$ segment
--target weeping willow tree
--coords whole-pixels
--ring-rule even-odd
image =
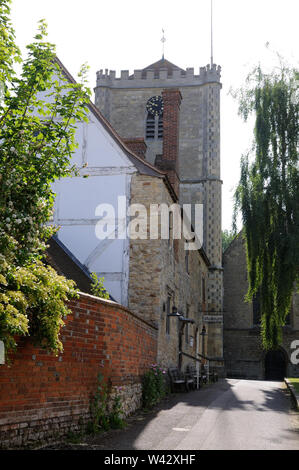
[[[265,74],[258,66],[248,78],[246,87],[238,92],[239,110],[245,121],[253,113],[255,120],[254,139],[252,149],[241,161],[241,176],[235,195],[234,227],[236,231],[236,215],[241,212],[246,249],[249,287],[246,299],[250,302],[258,292],[260,300],[262,342],[265,349],[276,349],[282,341],[282,327],[290,310],[294,288],[298,288],[298,258],[299,236],[298,224],[299,216],[298,119],[299,98],[298,100],[299,76],[298,70],[282,67],[271,75]]]

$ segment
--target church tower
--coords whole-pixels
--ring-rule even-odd
[[[128,141],[144,139],[147,147],[145,159],[153,165],[159,165],[163,151],[163,92],[169,89],[178,90],[181,95],[179,122],[179,143],[178,168],[180,203],[203,204],[204,214],[203,246],[211,264],[207,289],[208,293],[208,310],[204,318],[209,337],[209,356],[221,359],[223,355],[222,307],[223,289],[222,266],[221,206],[220,145],[220,95],[221,85],[220,78],[221,68],[215,64],[200,68],[197,75],[192,68],[182,69],[164,58],[130,75],[128,70],[122,70],[120,76],[116,77],[115,71],[101,70],[97,73],[97,80],[95,90],[95,104],[123,139]]]

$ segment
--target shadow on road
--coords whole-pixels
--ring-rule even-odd
[[[134,450],[140,448],[141,442],[144,448],[149,449],[159,441],[159,436],[167,435],[172,428],[189,416],[189,422],[190,426],[199,419],[206,409],[220,409],[224,411],[237,409],[252,410],[263,412],[271,410],[284,414],[289,408],[288,404],[289,396],[282,383],[278,382],[271,389],[266,386],[267,382],[261,382],[258,388],[264,395],[264,402],[258,404],[251,400],[240,400],[233,388],[242,386],[242,381],[238,379],[222,379],[217,383],[205,386],[199,390],[183,393],[173,394],[150,412],[139,411],[128,419],[127,429],[111,431],[92,437],[83,438],[80,444],[62,444],[58,446],[52,446],[47,448],[79,449]],[[249,394],[251,381],[244,381],[244,385],[249,386]],[[256,390],[259,382],[252,381]],[[295,432],[299,434],[299,425]]]

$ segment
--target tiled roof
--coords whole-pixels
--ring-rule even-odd
[[[142,69],[142,73],[143,71],[145,76],[145,72],[150,70],[154,71],[157,75],[160,70],[167,70],[168,74],[168,76],[172,76],[173,69],[174,70],[179,70],[183,72],[185,70],[172,63],[166,59],[162,58],[156,62]]]

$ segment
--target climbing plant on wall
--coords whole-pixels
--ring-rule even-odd
[[[86,120],[86,114],[89,91],[86,86],[86,66],[80,71],[81,83],[74,83],[67,80],[56,60],[54,45],[46,41],[47,32],[45,21],[40,21],[33,43],[27,46],[27,56],[24,60],[15,42],[15,35],[10,19],[10,0],[0,0],[0,196],[0,337],[8,349],[16,345],[16,335],[30,335],[41,345],[55,352],[63,348],[58,334],[63,323],[63,316],[69,313],[65,301],[76,295],[74,283],[67,280],[42,262],[47,240],[58,230],[49,224],[52,214],[54,195],[51,189],[51,183],[56,179],[73,173],[75,169],[70,167],[69,160],[76,146],[75,138],[76,122]],[[15,71],[17,65],[21,72],[17,75]]]

